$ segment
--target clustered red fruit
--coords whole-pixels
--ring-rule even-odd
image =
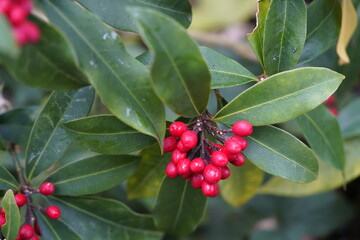
[[[33,5],[32,0],[0,0],[0,14],[4,15],[7,19],[12,28],[13,33],[16,41],[19,46],[22,46],[28,43],[35,43],[40,40],[41,33],[37,25],[32,22],[27,20],[28,17],[31,12]]]
[[[230,175],[230,170],[227,165],[229,162],[236,166],[244,165],[245,159],[241,152],[247,148],[248,144],[246,140],[241,137],[246,137],[252,134],[253,129],[251,124],[246,121],[239,121],[234,124],[230,130],[220,130],[213,126],[211,120],[201,115],[190,130],[184,122],[173,122],[169,128],[170,136],[164,139],[164,152],[172,152],[171,159],[166,168],[165,173],[170,178],[174,178],[180,175],[182,177],[189,180],[192,186],[197,189],[201,189],[204,195],[210,197],[216,197],[219,193],[219,189],[218,182],[223,179],[227,179]],[[224,145],[214,143],[206,138],[206,134],[211,136]],[[230,136],[224,134],[231,132],[237,136]]]
[[[338,111],[335,105],[336,101],[336,98],[334,94],[330,96],[324,103],[324,104],[328,106],[329,111],[335,116],[338,116]]]

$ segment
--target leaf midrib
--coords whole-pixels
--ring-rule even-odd
[[[180,203],[180,207],[177,209],[176,216],[171,229],[175,230],[179,220],[180,216],[181,215],[184,204],[184,200],[189,181],[185,181],[185,182],[182,193],[181,194],[180,202],[178,203]]]
[[[159,6],[161,5],[156,5],[151,3],[140,0],[135,0],[135,1],[142,3],[146,5],[152,6],[156,8],[162,9],[170,12],[173,12],[185,15],[188,15],[188,13],[172,9],[163,7]]]
[[[283,28],[281,36],[281,38],[279,46],[279,59],[277,69],[276,69],[278,73],[280,70],[281,60],[283,45],[284,38],[286,25],[287,21],[286,22],[287,16],[287,10],[288,4],[288,0],[285,1],[284,13]]]
[[[332,14],[335,7],[336,3],[335,1],[332,2],[334,3],[331,9],[328,13],[328,15],[318,24],[320,25],[316,25],[318,26],[312,30],[307,36],[307,40],[308,39],[323,25],[326,20],[327,22],[328,17],[329,19],[331,15]]]
[[[244,78],[250,79],[255,81],[258,79],[255,77],[251,77],[246,75],[238,74],[240,73],[231,72],[220,70],[209,69],[211,73],[212,72],[220,73],[228,75],[232,75]]]

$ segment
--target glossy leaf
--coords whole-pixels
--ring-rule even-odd
[[[83,238],[76,233],[71,229],[71,226],[68,226],[67,223],[62,220],[62,218],[54,220],[49,218],[43,213],[39,211],[36,212],[36,217],[41,233],[42,238],[49,240],[60,240],[65,239],[78,240],[82,240]]]
[[[215,121],[227,124],[232,124],[241,119],[248,121],[257,126],[282,122],[292,119],[315,108],[323,102],[337,89],[344,77],[343,75],[324,68],[301,68],[277,74],[270,77],[257,84],[243,92],[229,103],[216,114]]]
[[[220,190],[221,195],[225,201],[232,205],[232,206],[237,207],[245,203],[253,197],[257,193],[257,188],[261,185],[263,178],[264,172],[258,168],[248,160],[244,165],[240,167],[231,165],[229,167],[231,171],[231,174],[229,178],[220,182],[221,192]]]
[[[19,53],[19,49],[16,43],[12,33],[11,28],[5,16],[1,14],[0,17],[0,33],[1,31],[0,40],[0,55],[4,56],[7,58],[13,58],[17,57]]]
[[[122,203],[114,200],[95,197],[53,197],[49,200],[50,204],[58,206],[62,212],[61,220],[73,229],[82,239],[93,240],[104,239],[104,235],[108,239],[158,240],[162,239],[161,233],[155,231],[154,222],[153,218],[149,215],[139,214],[135,213]],[[91,231],[88,230],[91,225]]]
[[[156,201],[154,209],[154,215],[156,224],[159,229],[172,234],[185,234],[194,231],[200,223],[203,217],[205,212],[207,199],[199,189],[194,189],[191,185],[189,180],[180,178],[180,177],[173,179],[166,177],[163,182]]]
[[[199,115],[205,110],[208,100],[210,91],[210,74],[206,64],[197,45],[187,33],[185,29],[172,19],[160,13],[150,9],[138,8],[131,8],[131,13],[134,18],[142,37],[153,53],[154,57],[151,68],[151,78],[153,85],[155,91],[160,98],[171,110],[180,115],[188,117],[194,117]]]
[[[289,181],[278,177],[274,177],[259,189],[259,193],[280,195],[287,196],[305,196],[319,193],[329,191],[335,189],[344,185],[344,181],[349,182],[354,179],[360,176],[360,148],[358,147],[360,143],[360,139],[357,138],[350,141],[345,142],[345,149],[346,163],[344,172],[340,171],[328,164],[322,161],[319,162],[319,168],[318,179],[310,183],[300,184]]]
[[[29,86],[55,90],[64,89],[75,89],[83,86],[88,85],[86,77],[82,71],[78,67],[78,63],[74,51],[68,41],[57,29],[50,25],[39,20],[35,20],[36,24],[41,28],[41,38],[39,42],[35,44],[28,44],[23,48],[19,57],[12,61],[5,61],[7,68],[15,79]]]
[[[294,68],[299,59],[305,42],[306,34],[306,6],[304,0],[285,0],[283,1],[271,1],[265,21],[264,25],[263,48],[264,70],[267,75],[271,75],[280,72]]]
[[[0,165],[0,189],[6,190],[9,189],[16,189],[19,187],[19,183],[17,181],[14,177],[7,169]]]
[[[341,131],[345,138],[350,138],[355,137],[360,135],[360,111],[359,113],[360,105],[360,98],[357,98],[351,102],[342,110],[341,110],[338,118],[339,120]]]
[[[151,8],[155,10],[159,11],[173,18],[185,27],[189,26],[191,22],[191,6],[188,1],[178,0],[168,0],[164,1],[148,0],[104,0],[100,1],[82,0],[76,0],[81,4],[88,9],[94,13],[105,22],[110,25],[116,28],[126,31],[137,32],[137,30],[132,18],[126,10],[129,7],[142,7]]]
[[[132,57],[126,50],[124,45],[116,33],[108,28],[98,19],[92,14],[69,1],[55,0],[57,1],[41,0],[40,2],[51,21],[57,25],[64,32],[75,48],[79,57],[80,64],[87,73],[91,82],[102,101],[113,114],[128,125],[141,132],[156,137],[161,147],[165,132],[165,114],[162,104],[153,91],[150,83],[148,69]]]
[[[16,204],[13,191],[10,188],[5,194],[1,202],[2,207],[4,210],[6,214],[6,224],[2,226],[1,230],[5,238],[11,240],[15,240],[16,237],[18,233],[20,226],[20,215],[19,208]]]
[[[60,158],[71,142],[67,137],[65,130],[61,126],[62,122],[85,116],[89,113],[94,99],[94,92],[92,87],[86,87],[78,90],[56,91],[53,92],[48,101],[38,116],[32,128],[25,156],[26,162],[26,173],[29,180],[41,173],[44,170],[49,167]]]
[[[91,151],[104,154],[116,155],[133,152],[144,148],[155,142],[155,139],[147,135],[145,135],[126,125],[113,115],[98,115],[78,119],[63,123],[69,137],[79,142],[83,146]]]
[[[341,65],[350,63],[350,60],[346,51],[347,46],[349,43],[356,29],[357,25],[357,21],[358,19],[356,10],[351,0],[342,0],[342,16],[340,33],[339,38],[337,44],[336,50],[339,57],[339,64]]]
[[[221,88],[234,86],[246,83],[252,81],[257,81],[258,79],[253,74],[240,64],[233,60],[209,48],[205,47],[201,47],[200,49],[206,62],[207,62],[211,75],[211,88]]]
[[[272,126],[255,127],[253,134],[248,138],[249,147],[244,151],[244,155],[258,167],[263,170],[271,174],[296,182],[301,182],[301,183],[314,181],[317,177],[318,167],[318,162],[315,155],[306,145],[296,138],[283,130]]]
[[[321,160],[325,161],[340,170],[344,170],[345,164],[345,159],[343,141],[338,121],[335,117],[326,107],[321,105],[317,108],[297,118],[296,121],[298,125],[302,131],[307,141],[313,150]]]
[[[341,18],[341,7],[338,0],[317,0],[312,2],[309,6],[307,10],[307,33],[305,45],[299,62],[304,63],[308,62],[317,57],[336,44],[339,34],[340,30]]]
[[[93,157],[87,158],[66,164],[58,169],[49,176],[47,180],[53,183],[56,187],[55,195],[71,195],[75,196],[79,195],[92,194],[105,191],[119,184],[132,175],[135,170],[138,161],[138,157],[134,156],[126,155],[112,156],[101,155]]]
[[[140,153],[141,158],[141,162],[135,173],[127,179],[127,193],[129,199],[140,198],[144,198],[155,197],[158,192],[165,174],[165,169],[167,164],[171,159],[171,153],[165,153],[162,155],[158,146],[151,146]]]

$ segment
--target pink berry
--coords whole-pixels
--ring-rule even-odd
[[[171,158],[173,163],[177,164],[179,160],[187,157],[187,153],[186,152],[182,152],[178,149],[175,149],[172,153],[172,154]]]
[[[178,174],[176,164],[172,163],[174,162],[169,162],[166,168],[166,172],[165,170],[167,176],[170,178],[174,178],[178,176]]]
[[[53,183],[49,182],[44,182],[39,188],[39,192],[44,195],[50,195],[54,193],[55,191],[55,185]]]
[[[182,135],[180,140],[184,146],[186,148],[190,149],[194,148],[197,144],[198,140],[197,134],[193,131],[189,130],[186,130]]]
[[[0,14],[3,13],[1,14],[5,14],[4,15],[9,13],[12,7],[12,2],[9,0],[3,0],[1,1],[0,2]]]
[[[22,46],[26,44],[27,40],[27,35],[26,33],[21,26],[16,26],[13,30],[13,34],[17,44],[20,46]]]
[[[185,123],[181,122],[174,122],[170,125],[169,130],[170,134],[176,137],[179,137],[179,139],[182,135],[187,129],[187,125]]]
[[[26,34],[27,40],[31,43],[35,43],[39,41],[41,34],[40,30],[37,25],[29,21],[27,21],[23,23],[22,26],[23,27]]]
[[[203,181],[202,184],[201,188],[204,195],[210,197],[214,197],[218,195],[219,193],[219,189],[218,184],[212,184],[205,181]]]
[[[0,215],[0,230],[1,228],[6,222],[6,218],[2,215]]]
[[[213,184],[219,182],[219,181],[221,178],[221,172],[219,168],[212,164],[208,164],[205,168],[203,172],[204,177],[206,181]]]
[[[29,239],[34,235],[34,231],[33,227],[29,224],[25,224],[27,225],[24,225],[20,228],[19,233],[20,237],[23,239]]]
[[[15,201],[18,207],[22,207],[23,206],[27,203],[27,199],[25,195],[20,193],[19,194],[15,194],[14,197],[15,197]]]
[[[220,151],[216,151],[212,153],[211,158],[214,165],[218,167],[222,167],[227,165],[228,163],[228,158],[226,154]]]
[[[186,158],[179,160],[179,161],[177,165],[177,170],[178,174],[183,175],[189,175],[187,174],[191,173],[190,168],[190,160]]]
[[[197,174],[193,174],[190,179],[190,182],[193,188],[198,189],[200,189],[202,185],[202,183],[204,179],[203,174],[199,173],[195,173]]]
[[[169,136],[164,139],[164,152],[171,152],[176,149],[177,143],[177,141],[175,137],[173,136]]]
[[[226,166],[222,167],[220,167],[221,173],[221,179],[227,179],[230,175],[231,174],[230,169]]]
[[[205,167],[205,163],[203,159],[199,158],[196,158],[191,161],[190,166],[191,171],[195,173],[199,173],[203,171]]]
[[[230,163],[236,166],[240,166],[244,164],[245,163],[245,159],[243,155],[240,153],[238,153],[233,160],[230,160]]]
[[[246,121],[238,121],[232,126],[232,130],[235,135],[241,136],[243,137],[251,135],[253,131],[253,127],[252,127],[251,123],[250,123]]]
[[[47,207],[45,212],[48,217],[52,219],[56,219],[60,218],[61,214],[61,212],[59,208],[55,206],[50,206],[48,207]]]
[[[12,24],[16,26],[25,21],[25,20],[28,15],[26,12],[26,9],[22,8],[21,6],[15,5],[16,6],[12,7],[9,13],[9,19]]]

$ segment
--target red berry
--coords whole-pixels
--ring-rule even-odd
[[[253,127],[252,127],[251,123],[250,123],[246,121],[238,121],[232,126],[232,130],[235,135],[241,136],[243,137],[251,135],[253,131]]]
[[[230,160],[230,163],[236,166],[240,166],[244,164],[245,163],[245,159],[243,155],[240,153],[238,153],[233,160]]]
[[[21,6],[24,10],[27,15],[29,15],[33,7],[32,2],[33,1],[23,1],[21,4]]]
[[[204,177],[206,181],[213,184],[219,182],[219,181],[221,178],[221,172],[219,168],[212,164],[208,164],[205,168],[203,172]]]
[[[28,14],[25,9],[20,6],[16,5],[17,6],[12,7],[9,13],[9,19],[12,24],[16,26],[25,21],[25,20],[28,15]]]
[[[226,166],[222,167],[220,167],[221,173],[221,179],[227,179],[230,175],[231,174],[230,169]]]
[[[200,189],[202,185],[202,183],[204,179],[203,174],[199,173],[195,173],[197,174],[193,174],[190,179],[190,182],[193,188],[198,189]]]
[[[36,220],[34,224],[34,229],[37,235],[41,235],[40,229],[38,224]]]
[[[173,161],[176,165],[177,164],[179,160],[187,157],[187,153],[186,152],[182,152],[178,149],[175,149],[172,153],[171,160],[172,158],[172,163]]]
[[[54,193],[55,189],[55,187],[53,183],[49,182],[44,182],[39,188],[39,192],[44,195],[50,195]]]
[[[56,219],[60,218],[61,214],[61,212],[59,208],[55,206],[51,206],[47,207],[47,208],[45,212],[48,217],[52,219]]]
[[[6,218],[2,215],[0,215],[0,230],[1,228],[6,222]]]
[[[202,184],[201,188],[204,195],[210,197],[214,197],[218,195],[219,193],[219,189],[218,184],[212,184],[205,181],[203,181]]]
[[[191,163],[189,159],[185,158],[180,160],[179,161],[177,165],[177,170],[178,174],[187,176],[190,172],[191,174],[190,167],[190,163]]]
[[[171,152],[175,150],[177,145],[177,141],[175,137],[173,136],[169,136],[164,139],[164,152]]]
[[[38,236],[34,234],[29,240],[39,240]]]
[[[33,227],[29,224],[25,224],[27,225],[24,225],[20,228],[19,233],[20,237],[23,239],[29,239],[34,235],[34,231]]]
[[[25,31],[27,40],[31,43],[35,43],[39,41],[41,34],[40,30],[37,25],[29,21],[27,21],[23,23],[22,26],[24,30],[22,31]]]
[[[18,45],[21,46],[25,45],[27,41],[27,35],[25,31],[23,30],[22,26],[18,26],[13,29],[13,31],[14,37]]]
[[[327,100],[326,99],[324,103],[326,103],[324,104],[330,105],[334,104],[336,99],[335,100],[335,95],[331,95]]]
[[[248,146],[248,142],[243,138],[237,136],[233,136],[228,140],[233,140],[237,141],[240,145],[241,147],[241,151],[244,151]]]
[[[329,110],[334,116],[338,116],[338,110],[334,107],[330,107]]]
[[[174,178],[178,176],[178,174],[176,164],[172,163],[174,162],[169,162],[166,168],[166,172],[165,170],[167,176],[170,178]]]
[[[10,11],[12,7],[12,4],[10,0],[4,0],[0,1],[0,15],[1,13],[4,14],[8,14]]]
[[[223,152],[219,151],[214,151],[216,152],[213,152],[211,156],[212,162],[215,166],[220,167],[226,166],[228,163],[228,159],[227,155]]]
[[[233,139],[230,139],[225,142],[225,147],[228,153],[233,154],[234,154],[238,153],[242,151],[241,144],[240,142]]]
[[[187,129],[187,125],[185,123],[181,122],[174,122],[170,125],[169,130],[170,134],[176,137],[179,137],[179,139],[182,135]]]
[[[197,135],[194,131],[188,130],[184,132],[181,137],[181,140],[180,140],[185,148],[191,149],[195,147],[197,145],[198,139]]]
[[[233,160],[234,159],[236,154],[231,154],[227,151],[225,147],[220,150],[220,151],[226,154],[228,158],[228,160]]]
[[[180,141],[179,140],[177,144],[177,148],[180,152],[185,153],[187,152],[191,149],[186,147],[185,147],[183,143]]]
[[[18,207],[22,207],[23,206],[27,203],[27,199],[25,195],[20,193],[21,194],[15,194],[14,197],[15,197],[15,201]]]
[[[196,158],[191,161],[190,166],[191,171],[195,173],[199,173],[203,171],[205,167],[205,163],[203,159],[199,158]]]
[[[22,240],[22,239],[19,234],[17,235],[15,240]]]
[[[1,208],[0,211],[0,216],[1,214],[4,218],[6,215],[6,214],[3,208]]]

